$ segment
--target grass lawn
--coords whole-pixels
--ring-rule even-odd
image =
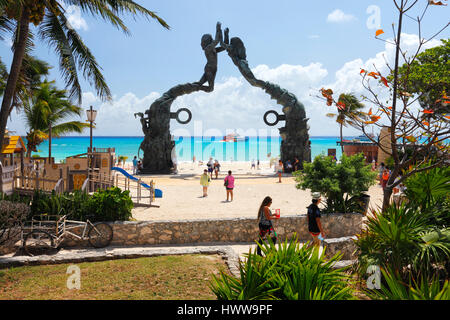
[[[203,299],[215,299],[215,296],[208,287],[213,274],[218,274],[220,270],[228,270],[221,257],[217,255],[182,255],[178,256],[164,256],[144,258],[114,260],[99,262],[77,263],[81,271],[81,289],[68,289],[66,283],[71,274],[66,274],[69,264],[20,267],[0,270],[0,299],[36,299],[43,300],[52,299],[57,300],[72,299],[76,300],[83,299],[129,300],[140,299],[152,300]]]

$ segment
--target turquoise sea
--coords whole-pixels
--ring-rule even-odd
[[[208,160],[210,156],[220,161],[252,161],[253,159],[263,161],[269,161],[268,154],[272,157],[279,157],[281,137],[249,137],[245,141],[231,142],[222,142],[222,137],[175,137],[177,161],[192,161],[194,155],[197,160]],[[103,148],[114,147],[117,155],[127,156],[129,160],[138,155],[138,148],[144,137],[119,137],[93,136],[93,147]],[[52,155],[57,163],[69,156],[86,153],[89,146],[89,137],[61,137],[52,139]],[[321,153],[327,154],[327,149],[336,149],[338,159],[341,155],[340,147],[336,144],[340,137],[310,137],[313,158]],[[42,157],[48,157],[48,141],[44,141],[38,148],[38,155]],[[350,139],[354,137],[345,137],[345,139]],[[143,157],[142,150],[139,157]]]

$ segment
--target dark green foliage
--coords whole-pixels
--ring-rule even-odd
[[[106,190],[101,190],[91,195],[78,191],[71,193],[57,194],[53,193],[49,195],[41,191],[37,190],[32,197],[31,206],[27,219],[30,220],[43,214],[50,215],[67,215],[70,219],[75,220],[85,221],[87,218],[92,221],[128,221],[131,217],[131,211],[133,207],[133,203],[129,195],[129,191],[122,192],[119,188],[110,188]]]
[[[296,187],[303,190],[309,189],[313,192],[319,192],[326,197],[325,203],[326,207],[323,211],[328,213],[337,212],[342,213],[360,211],[361,209],[359,204],[353,196],[358,197],[372,185],[375,184],[376,173],[371,170],[371,166],[365,164],[364,156],[362,153],[348,157],[343,154],[340,165],[333,161],[333,157],[329,157],[322,155],[317,156],[312,163],[304,163],[304,168],[303,172],[295,172],[294,174],[298,183]]]
[[[359,250],[358,265],[359,275],[364,276],[369,265],[376,265],[382,267],[384,277],[381,291],[373,293],[374,297],[385,299],[434,299],[448,297],[450,288],[448,283],[442,279],[448,279],[450,272],[449,264],[450,258],[450,213],[449,188],[450,180],[449,169],[445,167],[418,173],[408,178],[405,182],[407,188],[406,192],[409,201],[398,206],[394,204],[389,207],[383,212],[378,212],[375,217],[368,217],[367,226],[356,242]]]
[[[340,258],[339,254],[329,259],[325,259],[324,251],[320,254],[316,247],[300,244],[296,238],[281,243],[277,248],[269,239],[269,243],[264,243],[261,247],[264,257],[257,255],[256,249],[247,253],[245,262],[240,261],[239,269],[241,277],[235,277],[223,272],[218,277],[214,275],[210,287],[219,300],[340,300],[353,299],[352,291],[349,278],[342,269],[333,269],[332,267]]]
[[[117,220],[122,221],[128,221],[131,217],[131,211],[133,207],[133,203],[129,195],[129,191],[122,191],[120,188],[115,187],[105,190],[100,190],[92,195],[92,196],[89,200],[88,205],[90,212],[95,215],[95,221],[113,221]]]

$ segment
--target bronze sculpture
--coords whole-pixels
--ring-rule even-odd
[[[311,155],[306,114],[304,107],[297,99],[295,95],[281,88],[275,84],[257,79],[249,67],[246,55],[246,51],[243,41],[237,37],[229,38],[229,28],[225,29],[223,38],[220,21],[216,26],[216,33],[214,41],[210,34],[203,35],[201,39],[201,45],[207,59],[203,74],[200,80],[196,82],[177,85],[166,92],[158,99],[153,102],[149,109],[142,113],[136,113],[134,117],[139,116],[143,132],[145,137],[139,148],[144,151],[143,166],[143,173],[170,173],[173,169],[171,155],[175,144],[171,137],[170,130],[170,120],[175,118],[181,123],[188,123],[192,116],[188,109],[183,108],[174,113],[170,112],[171,105],[177,97],[199,91],[212,92],[214,88],[215,77],[217,72],[217,54],[222,51],[226,51],[245,79],[253,86],[261,88],[281,105],[284,115],[278,115],[274,110],[268,113],[276,113],[277,119],[275,124],[268,123],[266,119],[267,114],[263,117],[267,125],[274,125],[279,121],[286,121],[285,126],[279,129],[282,138],[281,149],[281,158],[283,162],[297,158],[303,163],[303,161],[311,161]],[[189,117],[187,121],[180,121],[177,115],[182,111],[188,112]]]

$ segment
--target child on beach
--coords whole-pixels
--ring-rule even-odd
[[[203,197],[207,197],[207,190],[211,180],[208,174],[208,170],[207,172],[206,168],[200,178],[200,183],[203,187]]]
[[[282,161],[280,159],[279,162],[277,169],[277,173],[279,178],[279,180],[278,182],[280,183],[282,182],[281,179],[282,174],[284,170]]]
[[[224,186],[226,187],[227,201],[226,199],[227,203],[229,200],[230,195],[231,197],[231,201],[233,201],[233,197],[234,181],[235,180],[233,176],[232,175],[232,170],[228,171],[228,175],[224,180]]]
[[[214,170],[216,179],[218,179],[218,174],[220,170],[220,166],[221,166],[219,162],[217,161],[219,160],[215,160],[214,166]]]
[[[257,254],[262,256],[261,251],[260,245],[262,245],[264,240],[268,235],[273,234],[273,236],[271,237],[273,244],[276,244],[277,239],[277,235],[273,227],[272,220],[277,218],[276,214],[272,214],[270,207],[272,203],[272,198],[268,196],[264,198],[264,199],[259,208],[258,213],[259,240],[258,241]]]
[[[385,189],[390,175],[388,170],[387,168],[385,169],[384,170],[382,174],[382,179],[381,184],[382,182],[382,187],[383,191]]]
[[[320,246],[320,242],[319,235],[325,238],[325,234],[322,227],[320,219],[321,215],[318,206],[321,200],[321,196],[319,192],[313,192],[312,195],[312,201],[311,206],[307,207],[308,211],[307,210],[308,226],[308,230],[313,238],[313,245]]]

